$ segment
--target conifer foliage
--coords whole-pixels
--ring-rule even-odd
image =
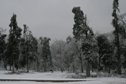
[[[112,14],[113,18],[112,22],[113,26],[115,29],[114,33],[115,35],[115,44],[117,48],[117,58],[118,62],[117,73],[120,74],[121,74],[121,59],[120,46],[119,32],[120,31],[119,22],[118,16],[119,8],[118,9],[119,5],[119,0],[114,0],[113,3],[113,13]]]
[[[87,23],[87,19],[86,14],[84,17],[84,14],[82,10],[81,11],[80,7],[74,7],[72,11],[73,12],[75,16],[74,17],[74,21],[75,23],[73,29],[73,33],[74,37],[78,40],[76,41],[80,41],[80,48],[82,55],[81,53],[80,60],[83,62],[85,59],[86,69],[86,75],[89,76],[90,76],[90,70],[91,64],[92,64],[97,61],[94,60],[95,57],[97,59],[98,54],[97,53],[98,49],[96,40],[94,36],[94,34],[92,30],[88,25]],[[83,70],[83,65],[81,65],[82,67],[82,72]],[[85,57],[82,57],[83,56]]]
[[[7,58],[10,65],[10,66],[14,67],[11,69],[13,69],[13,72],[15,72],[15,69],[14,68],[18,69],[18,65],[19,53],[19,46],[21,35],[21,33],[22,29],[18,27],[16,18],[16,14],[12,14],[14,15],[12,16],[10,21],[11,21],[9,26],[10,28],[9,33],[9,37],[7,47],[7,55],[8,57]]]

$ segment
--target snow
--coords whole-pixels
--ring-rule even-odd
[[[0,71],[0,79],[29,79],[33,80],[31,79],[44,80],[74,80],[76,79],[68,78],[67,77],[67,76],[72,74],[65,72],[61,73],[63,72],[52,72],[54,73],[48,72],[44,73],[32,72],[28,73],[16,74],[6,74],[9,72],[5,71]],[[34,82],[28,81],[30,82],[26,81],[28,82],[24,81],[0,81],[0,84],[126,84],[126,78],[109,77],[108,77],[102,77],[98,78],[87,78],[83,80],[87,80],[88,81],[73,82],[61,82],[63,83],[59,82],[61,83],[57,82]]]
[[[0,84],[126,84],[126,79],[114,78],[98,78],[92,81],[76,82],[70,82],[58,83],[44,82],[7,82],[9,81],[4,82],[0,82]]]
[[[54,79],[58,80],[56,79],[61,80],[61,79],[65,80],[67,76],[67,72],[62,73],[60,72],[52,72],[54,73],[48,72],[44,72],[46,73],[40,72],[42,73],[34,72],[27,73],[15,74],[8,74],[8,71],[0,71],[0,79],[11,79],[9,78],[14,79],[37,79],[44,80],[44,79],[48,80],[46,79],[51,80],[56,80]]]

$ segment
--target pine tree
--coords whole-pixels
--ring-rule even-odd
[[[20,64],[20,68],[25,68],[26,62],[26,47],[25,40],[22,36],[20,44],[20,57],[19,62]]]
[[[113,26],[115,29],[114,33],[115,35],[115,44],[117,48],[117,56],[118,62],[117,73],[120,74],[121,74],[121,59],[120,46],[119,33],[119,29],[120,31],[119,26],[118,14],[119,10],[118,8],[119,6],[119,0],[114,0],[113,3],[113,13],[112,14],[113,18],[112,22]]]
[[[37,39],[33,36],[31,31],[29,30],[28,26],[24,24],[24,26],[23,37],[21,38],[20,47],[20,53],[21,51],[20,55],[21,53],[20,58],[20,66],[24,68],[26,65],[27,72],[29,72],[30,65],[33,64],[34,64],[35,61],[38,60],[37,56],[37,52],[38,44]]]
[[[29,69],[30,65],[29,67],[30,63],[29,65],[30,61],[36,60],[35,59],[35,58],[37,51],[37,42],[35,38],[36,37],[33,37],[32,33],[29,29],[27,25],[24,24],[24,33],[23,31],[24,35],[24,46],[25,44],[24,49],[24,53],[26,61],[27,72],[29,72]]]
[[[37,40],[33,35],[31,39],[31,45],[30,43],[31,47],[30,52],[31,52],[30,57],[29,56],[31,63],[32,61],[34,65],[36,61],[36,67],[34,67],[38,72],[38,58],[37,54],[38,46],[38,41]]]
[[[30,49],[29,51],[30,47],[30,31],[29,31],[27,26],[24,24],[24,36],[25,42],[25,46],[24,50],[25,49],[24,53],[25,53],[26,62],[27,70],[27,74],[29,71],[29,57]]]
[[[12,64],[13,68],[13,72],[15,72],[14,68],[18,69],[18,65],[19,55],[19,45],[21,33],[22,29],[18,27],[16,19],[16,14],[12,14],[14,15],[12,16],[10,22],[11,20],[11,22],[9,26],[10,27],[9,36],[7,48],[8,58],[7,58],[10,63],[11,66]]]
[[[81,11],[80,7],[74,7],[72,11],[75,15],[74,17],[74,21],[75,23],[73,29],[73,33],[74,37],[78,40],[76,41],[80,41],[81,47],[80,46],[81,53],[79,57],[80,58],[81,66],[81,70],[83,73],[83,58],[84,58],[86,66],[86,75],[89,76],[90,76],[90,70],[91,62],[93,62],[94,55],[97,56],[96,53],[98,49],[97,50],[97,45],[96,41],[94,37],[94,34],[92,30],[88,25],[87,23],[87,19],[86,14],[84,17],[84,14],[82,10]],[[84,55],[84,57],[81,56]]]
[[[53,65],[52,64],[52,60],[50,48],[49,41],[52,39],[45,37],[43,38],[41,38],[42,50],[42,55],[41,53],[42,57],[43,62],[42,60],[44,72],[51,70],[52,70]]]
[[[113,47],[112,43],[109,42],[108,38],[104,35],[100,35],[96,37],[98,38],[97,39],[99,50],[99,71],[102,70],[103,70],[103,67],[106,71],[108,69],[109,74],[112,67],[112,64],[114,64],[112,59],[113,57],[112,58],[113,54],[114,51],[112,50],[114,50]]]
[[[21,67],[23,67],[27,66],[27,72],[29,72],[29,69],[28,66],[29,68],[28,63],[29,58],[28,60],[29,54],[28,55],[29,51],[28,48],[29,50],[29,44],[28,39],[29,41],[28,37],[29,39],[29,31],[27,25],[24,24],[23,27],[24,25],[23,36],[21,39],[20,48],[21,53],[20,62]]]
[[[84,21],[85,19],[83,12],[83,11],[80,10],[80,7],[74,7],[72,11],[75,15],[74,17],[74,21],[75,23],[73,29],[73,34],[75,38],[75,39],[80,40],[81,40],[82,35],[81,37],[81,35],[85,32],[87,32],[87,28],[81,28],[86,25],[84,23],[86,22]],[[81,52],[79,56],[81,67],[81,72],[83,73],[84,72],[83,67],[83,62],[81,54]],[[80,49],[80,51],[81,51],[81,50]]]
[[[5,54],[4,53],[6,49],[6,41],[5,43],[6,34],[2,33],[5,31],[1,28],[0,29],[0,61],[4,62],[5,63],[6,59],[5,61]],[[6,68],[6,65],[6,64],[3,65],[5,65],[4,67]]]

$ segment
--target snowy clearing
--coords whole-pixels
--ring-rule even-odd
[[[31,79],[42,80],[81,80],[83,79],[76,79],[68,78],[67,77],[67,76],[72,74],[73,73],[62,72],[64,73],[59,72],[55,72],[53,73],[49,72],[45,73],[32,72],[28,73],[14,74],[8,74],[8,72],[6,71],[0,71],[0,79],[26,79],[33,80]],[[115,78],[104,77],[106,78],[86,78],[84,79],[82,80],[88,80],[87,81],[73,82],[39,82],[23,81],[0,81],[0,84],[60,84],[58,83],[63,84],[126,84],[126,79],[124,78],[119,78],[113,77]]]
[[[68,82],[58,83],[44,82],[24,82],[26,81],[22,82],[10,82],[6,81],[4,82],[0,82],[0,84],[126,84],[126,79],[116,78],[95,78],[97,79],[92,79],[95,81],[91,81],[79,82]]]
[[[45,73],[41,72],[42,73],[36,72],[25,73],[17,74],[9,74],[8,71],[0,71],[0,76],[1,74],[0,79],[11,79],[9,78],[14,79],[36,79],[41,80],[39,79],[44,80],[45,78],[45,80],[49,79],[47,80],[58,80],[62,79],[65,80],[68,75],[68,73],[66,72],[63,73],[59,72],[52,72],[54,73],[48,72],[43,72]],[[67,79],[68,79],[68,78],[67,77]],[[71,78],[70,77],[70,79],[71,79]]]

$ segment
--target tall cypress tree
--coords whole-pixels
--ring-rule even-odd
[[[115,35],[115,44],[117,48],[117,58],[118,62],[117,71],[118,74],[121,74],[121,59],[120,46],[119,33],[119,29],[120,31],[119,26],[119,21],[118,17],[119,7],[118,9],[119,5],[119,0],[114,0],[113,3],[113,11],[112,15],[113,19],[112,22],[113,26],[115,29],[114,33]]]
[[[14,15],[12,16],[10,21],[11,21],[10,25],[8,26],[10,27],[9,36],[7,50],[9,52],[7,52],[9,56],[10,63],[11,63],[13,67],[13,72],[15,72],[15,69],[14,68],[17,68],[18,70],[18,66],[19,52],[19,45],[21,33],[22,29],[18,27],[16,19],[16,14],[12,14]]]
[[[96,41],[94,37],[94,34],[92,30],[88,25],[87,23],[87,19],[86,14],[84,17],[84,14],[82,10],[81,11],[80,7],[77,7],[73,8],[72,12],[75,14],[74,19],[75,25],[74,23],[73,32],[74,37],[78,40],[76,41],[80,41],[81,45],[80,49],[82,54],[79,58],[80,58],[81,65],[81,69],[83,73],[83,59],[85,60],[86,68],[86,75],[89,76],[90,76],[90,70],[91,62],[93,62],[92,58],[93,59],[94,58],[96,59],[96,57],[93,57],[95,56],[93,55],[97,56],[96,53],[98,49],[97,50],[97,45]],[[81,56],[84,55],[84,57]]]
[[[87,29],[85,26],[85,19],[83,11],[80,10],[80,7],[74,7],[72,11],[75,15],[74,17],[74,21],[75,23],[73,29],[73,34],[75,39],[79,41],[79,39],[80,41],[82,36],[81,35],[88,30]],[[80,55],[79,56],[81,67],[81,72],[83,73],[84,72],[83,67],[83,62],[81,53],[81,49],[80,51]],[[81,28],[84,27],[86,28]]]

